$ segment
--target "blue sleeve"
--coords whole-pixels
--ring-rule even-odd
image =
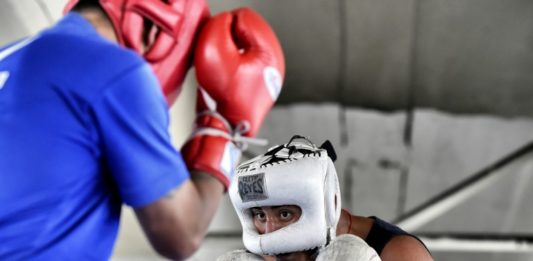
[[[169,122],[168,107],[156,79],[148,65],[144,64],[127,71],[105,86],[102,96],[92,103],[94,115],[98,124],[99,134],[102,145],[103,164],[111,174],[116,182],[123,201],[133,207],[140,207],[150,203],[160,198],[189,178],[189,174],[180,153],[173,147],[168,130]]]

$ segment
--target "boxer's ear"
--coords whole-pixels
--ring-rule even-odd
[[[320,147],[321,149],[325,149],[327,151],[328,155],[334,163],[336,161],[337,157],[335,150],[333,146],[329,140],[326,140]]]

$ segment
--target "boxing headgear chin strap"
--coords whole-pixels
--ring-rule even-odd
[[[210,15],[205,0],[170,0],[166,1],[158,0],[98,0],[101,6],[113,24],[119,43],[128,48],[133,49],[145,58],[152,68],[160,82],[163,91],[167,99],[168,105],[172,104],[180,93],[182,83],[191,64],[192,49],[197,31]],[[160,30],[153,37],[146,51],[143,51],[143,35],[145,31],[145,19],[153,23]],[[80,0],[70,0],[65,7],[64,13],[69,12]]]
[[[335,168],[325,149],[316,148],[311,142],[292,141],[287,144],[275,147],[265,154],[244,163],[237,168],[236,174],[229,190],[230,197],[243,228],[243,242],[248,251],[261,255],[272,255],[306,250],[324,246],[334,239],[337,224],[340,216],[341,202],[339,185]],[[260,235],[255,228],[251,211],[251,207],[274,206],[281,205],[296,205],[301,208],[302,214],[298,221],[273,232]]]

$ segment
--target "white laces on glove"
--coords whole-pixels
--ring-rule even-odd
[[[216,128],[204,127],[199,128],[195,125],[195,129],[189,139],[192,139],[193,137],[205,135],[212,136],[216,136],[225,138],[235,143],[238,148],[242,150],[246,150],[249,144],[259,146],[265,146],[268,144],[268,140],[243,136],[243,134],[247,133],[250,129],[250,123],[244,120],[239,122],[233,129],[230,124],[221,114],[216,111],[211,110],[207,110],[197,114],[197,117],[208,116],[213,117],[221,121],[226,129],[230,130],[229,133],[225,131]]]

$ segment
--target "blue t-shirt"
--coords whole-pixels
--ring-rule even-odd
[[[134,207],[141,207],[160,198],[190,177],[180,154],[171,144],[168,131],[169,117],[166,103],[158,83],[149,66],[140,56],[101,37],[91,25],[80,15],[71,12],[53,27],[32,38],[15,43],[0,50],[0,260],[104,260],[109,258],[116,238],[122,202]]]

